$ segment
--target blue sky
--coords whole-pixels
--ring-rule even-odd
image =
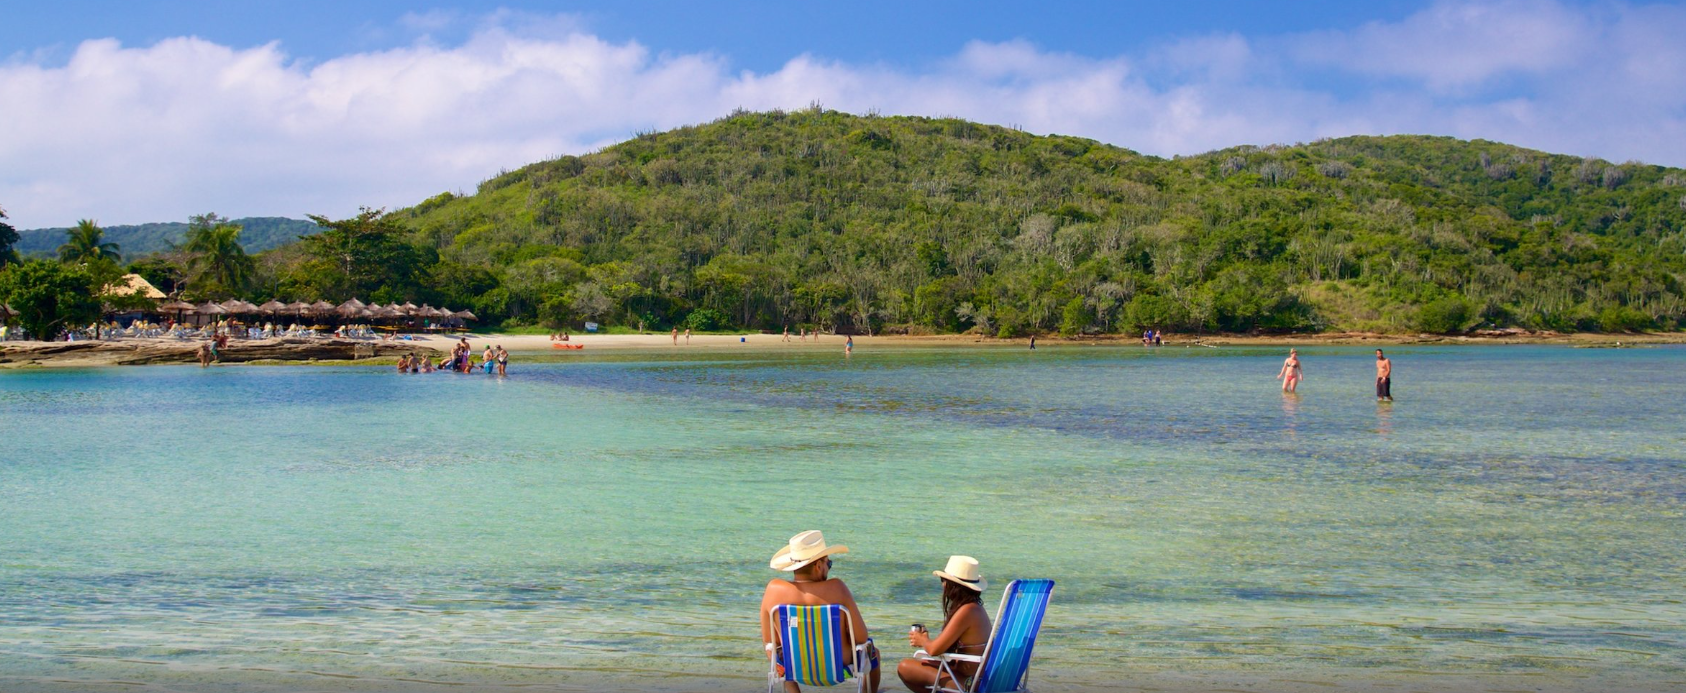
[[[545,157],[600,148],[640,131],[708,121],[736,108],[800,108],[812,102],[854,112],[953,116],[1088,137],[1161,156],[1353,134],[1427,133],[1505,141],[1557,152],[1686,166],[1686,8],[1679,3],[1476,0],[1336,2],[1088,3],[516,2],[512,3],[63,1],[7,4],[0,33],[0,203],[21,227],[64,225],[86,216],[113,224],[167,220],[212,210],[229,215],[351,214],[358,206],[403,206],[443,190],[471,190],[480,179]]]

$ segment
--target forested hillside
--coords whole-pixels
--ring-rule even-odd
[[[859,116],[813,111],[738,114],[704,125],[645,135],[587,156],[566,156],[496,176],[467,197],[444,194],[390,216],[438,259],[431,288],[490,317],[559,323],[591,319],[656,327],[688,319],[698,326],[834,325],[846,329],[969,330],[998,334],[1166,329],[1224,331],[1349,329],[1459,331],[1485,325],[1561,329],[1676,328],[1686,314],[1686,170],[1552,155],[1492,142],[1411,136],[1343,138],[1293,146],[1242,147],[1168,161],[1075,137],[1043,136],[951,119]]]
[[[167,251],[182,243],[189,229],[187,222],[161,222],[135,225],[120,225],[103,227],[105,241],[117,243],[124,258],[132,258]],[[296,242],[300,236],[321,231],[312,222],[281,217],[253,217],[233,220],[243,227],[241,236],[246,252],[256,253]],[[56,257],[59,246],[66,242],[67,228],[20,229],[16,251],[27,257]]]

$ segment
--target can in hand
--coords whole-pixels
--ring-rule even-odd
[[[927,631],[924,625],[920,623],[913,623],[910,628],[910,633],[921,632]]]

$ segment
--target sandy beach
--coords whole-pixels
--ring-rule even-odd
[[[1686,343],[1686,332],[1626,334],[1531,332],[1495,332],[1456,336],[1361,333],[1331,333],[1275,335],[1215,335],[1165,334],[1164,346],[1178,347],[1201,346],[1417,345],[1438,344],[1555,344],[1597,346]],[[846,335],[827,335],[802,341],[793,335],[787,343],[781,334],[693,335],[688,342],[682,334],[676,347],[670,334],[573,334],[567,343],[556,342],[546,335],[513,335],[493,333],[469,333],[457,335],[418,336],[409,343],[449,352],[452,344],[465,336],[478,351],[488,344],[516,352],[570,352],[561,345],[584,347],[576,351],[599,349],[652,349],[663,348],[720,349],[765,348],[769,347],[843,350]],[[956,346],[1028,346],[1029,338],[1002,339],[971,334],[949,335],[858,335],[854,337],[856,351],[877,347]],[[1068,338],[1039,335],[1037,345],[1093,345],[1140,346],[1139,338],[1127,335],[1099,335]]]
[[[840,334],[785,342],[781,334],[710,334],[681,338],[676,346],[670,334],[574,334],[568,342],[557,342],[545,335],[519,335],[476,332],[445,335],[413,335],[401,340],[280,339],[231,341],[220,363],[264,365],[313,362],[387,364],[404,353],[427,352],[435,359],[449,353],[459,339],[468,338],[476,354],[489,345],[528,355],[552,354],[558,357],[604,351],[679,349],[717,351],[756,349],[842,350],[848,337]],[[1278,335],[1164,335],[1163,348],[1278,346],[1354,346],[1553,344],[1600,348],[1686,343],[1686,332],[1626,334],[1524,332],[1512,331],[1453,336],[1346,333]],[[126,339],[113,341],[54,342],[0,341],[0,368],[39,367],[84,367],[194,363],[197,343],[154,339]],[[964,334],[956,335],[855,335],[856,352],[885,348],[991,347],[995,348],[1028,347],[1028,338],[1004,339]],[[1140,347],[1139,339],[1122,334],[1071,338],[1037,337],[1038,346],[1099,346]]]

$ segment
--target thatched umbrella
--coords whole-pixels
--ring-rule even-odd
[[[196,311],[196,306],[178,299],[163,304],[158,307],[158,310],[163,313],[172,311],[176,313],[176,322],[181,322],[184,313]]]
[[[355,299],[352,299],[334,308],[333,312],[341,317],[350,318],[360,317],[361,313],[366,310],[366,306]]]
[[[397,308],[403,311],[405,315],[410,316],[417,315],[418,307],[411,302],[407,302]]]
[[[0,320],[8,319],[19,314],[8,305],[9,304],[0,303]]]
[[[453,317],[468,320],[479,320],[471,311],[464,310],[453,314]]]
[[[317,314],[327,314],[332,313],[335,309],[335,305],[319,299],[318,301],[306,307],[308,311]]]
[[[268,315],[275,315],[288,309],[288,305],[277,300],[273,299],[257,307],[258,312]]]
[[[194,314],[209,316],[227,315],[230,311],[222,305],[214,302],[208,302],[194,307]]]

